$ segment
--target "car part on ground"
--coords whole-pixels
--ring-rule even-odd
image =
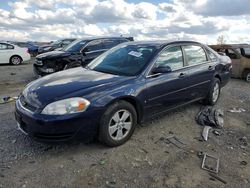
[[[196,115],[196,122],[201,125],[204,126],[208,126],[218,128],[223,128],[224,124],[224,118],[223,120],[224,114],[224,112],[220,109],[216,109],[212,107],[208,106],[204,106],[206,107],[202,107],[201,111]]]
[[[213,156],[205,153],[204,154],[201,168],[208,171],[215,173],[218,173],[219,171],[219,158]],[[211,166],[211,163],[214,163],[208,160],[212,160],[216,163]],[[208,162],[207,161],[211,162],[208,164],[207,164]]]
[[[105,38],[100,38],[82,39],[76,40],[64,48],[59,51],[53,51],[41,54],[37,56],[34,65],[34,71],[35,75],[42,76],[46,75],[63,70],[77,67],[81,66],[85,66],[98,56],[106,51],[111,48],[121,43],[127,42],[133,40],[122,37],[107,37]]]
[[[210,47],[219,53],[222,53],[229,57],[232,61],[232,76],[236,78],[238,78],[245,79],[248,83],[250,79],[250,45],[246,44],[225,44],[223,45],[210,45]]]
[[[207,98],[209,93],[210,98],[214,98],[213,103],[217,102],[219,95],[218,89],[224,86],[229,81],[230,75],[230,63],[221,62],[217,54],[206,46],[196,42],[177,41],[169,42],[158,41],[152,42],[142,42],[129,42],[117,46],[104,53],[95,59],[86,67],[80,67],[63,71],[38,79],[27,86],[22,93],[20,97],[16,102],[16,109],[15,116],[22,130],[38,140],[48,140],[52,141],[67,140],[79,136],[83,138],[88,137],[96,137],[99,133],[99,139],[105,144],[111,146],[117,146],[122,144],[128,140],[131,136],[137,123],[141,123],[149,120],[178,107]],[[79,108],[77,101],[67,103],[65,101],[73,98],[84,98],[90,103],[87,109],[78,113],[67,113]],[[47,106],[51,106],[51,110],[45,110],[47,113],[42,113]],[[221,124],[221,120],[216,118],[216,124]]]

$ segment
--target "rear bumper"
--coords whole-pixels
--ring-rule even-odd
[[[65,115],[61,116],[53,116],[38,114],[33,114],[29,112],[22,108],[17,99],[16,103],[15,116],[19,128],[23,132],[36,140],[41,141],[55,142],[60,141],[66,141],[71,139],[76,138],[83,140],[91,140],[96,136],[98,129],[99,122],[102,112],[101,110],[94,110],[96,111],[91,110],[78,114]]]

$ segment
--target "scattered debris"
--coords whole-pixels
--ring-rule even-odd
[[[227,111],[233,113],[239,113],[247,111],[246,110],[242,108],[234,108],[236,107],[233,108]]]
[[[209,155],[205,153],[204,154],[201,168],[208,171],[215,173],[218,173],[219,171],[219,159],[213,156]],[[206,160],[207,161],[209,160],[211,164],[211,160],[215,161],[216,165],[215,163],[214,167],[209,166],[206,164]]]
[[[179,148],[181,148],[181,149],[185,147],[186,144],[183,142],[185,141],[183,141],[175,136],[176,135],[170,134],[166,137],[167,138],[161,137],[156,143],[159,141],[164,141],[164,142],[169,144],[170,143],[174,145]]]
[[[214,135],[218,136],[222,135],[222,132],[215,130],[212,131]]]
[[[227,184],[227,182],[223,179],[220,177],[214,174],[210,173],[209,174],[211,177],[216,179],[225,184]]]
[[[220,109],[215,109],[209,106],[205,106],[207,107],[203,107],[199,113],[197,114],[196,119],[197,123],[204,126],[209,126],[218,128],[222,128],[224,125],[224,121],[223,116],[224,118],[224,112]]]
[[[100,165],[105,165],[106,164],[106,160],[105,159],[101,159],[99,162]]]
[[[208,139],[209,130],[212,128],[209,126],[205,126],[203,130],[202,135],[203,138],[206,142]]]
[[[106,181],[106,186],[111,188],[116,187],[116,181]]]
[[[238,140],[245,146],[247,146],[248,145],[247,138],[248,137],[244,136]]]
[[[14,101],[18,99],[19,98],[15,96],[15,97],[6,96],[4,97],[0,100],[0,104],[3,104],[8,103]]]
[[[16,73],[12,72],[11,71],[10,75],[16,75]]]
[[[240,164],[245,166],[246,164],[247,166],[247,162],[245,161],[241,161]]]
[[[200,158],[204,157],[204,152],[200,151],[197,153],[198,158],[199,157]]]

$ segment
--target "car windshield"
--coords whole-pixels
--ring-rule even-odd
[[[100,56],[94,60],[89,64],[87,68],[100,72],[103,72],[111,74],[127,76],[134,76],[139,74],[148,63],[156,50],[156,46],[151,46],[140,44],[122,44],[115,47]]]
[[[68,45],[64,48],[63,47],[63,51],[70,52],[80,52],[81,48],[85,45],[87,41],[85,40],[77,40],[73,42]]]
[[[60,40],[59,40],[52,42],[51,45],[54,46],[55,46],[61,43],[63,41]]]
[[[250,58],[250,48],[243,48],[244,52],[244,56]]]

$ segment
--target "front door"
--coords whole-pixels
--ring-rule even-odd
[[[187,82],[189,77],[188,72],[184,66],[184,62],[182,50],[180,46],[171,46],[173,47],[168,47],[162,51],[155,62],[154,67],[164,66],[168,66],[173,70],[169,73],[159,74],[149,73],[146,79],[147,95],[146,104],[145,109],[147,116],[152,116],[159,113],[172,108],[183,103],[187,102],[187,92],[186,87],[189,87]]]
[[[103,41],[101,40],[94,40],[96,41],[92,41],[83,49],[84,55],[84,64],[86,65],[88,64],[94,59],[106,51],[106,49],[104,49]]]
[[[232,76],[236,78],[241,77],[240,70],[241,66],[241,62],[242,60],[240,56],[237,51],[236,51],[233,49],[226,49],[225,52],[228,57],[230,57],[230,58],[232,62]]]

